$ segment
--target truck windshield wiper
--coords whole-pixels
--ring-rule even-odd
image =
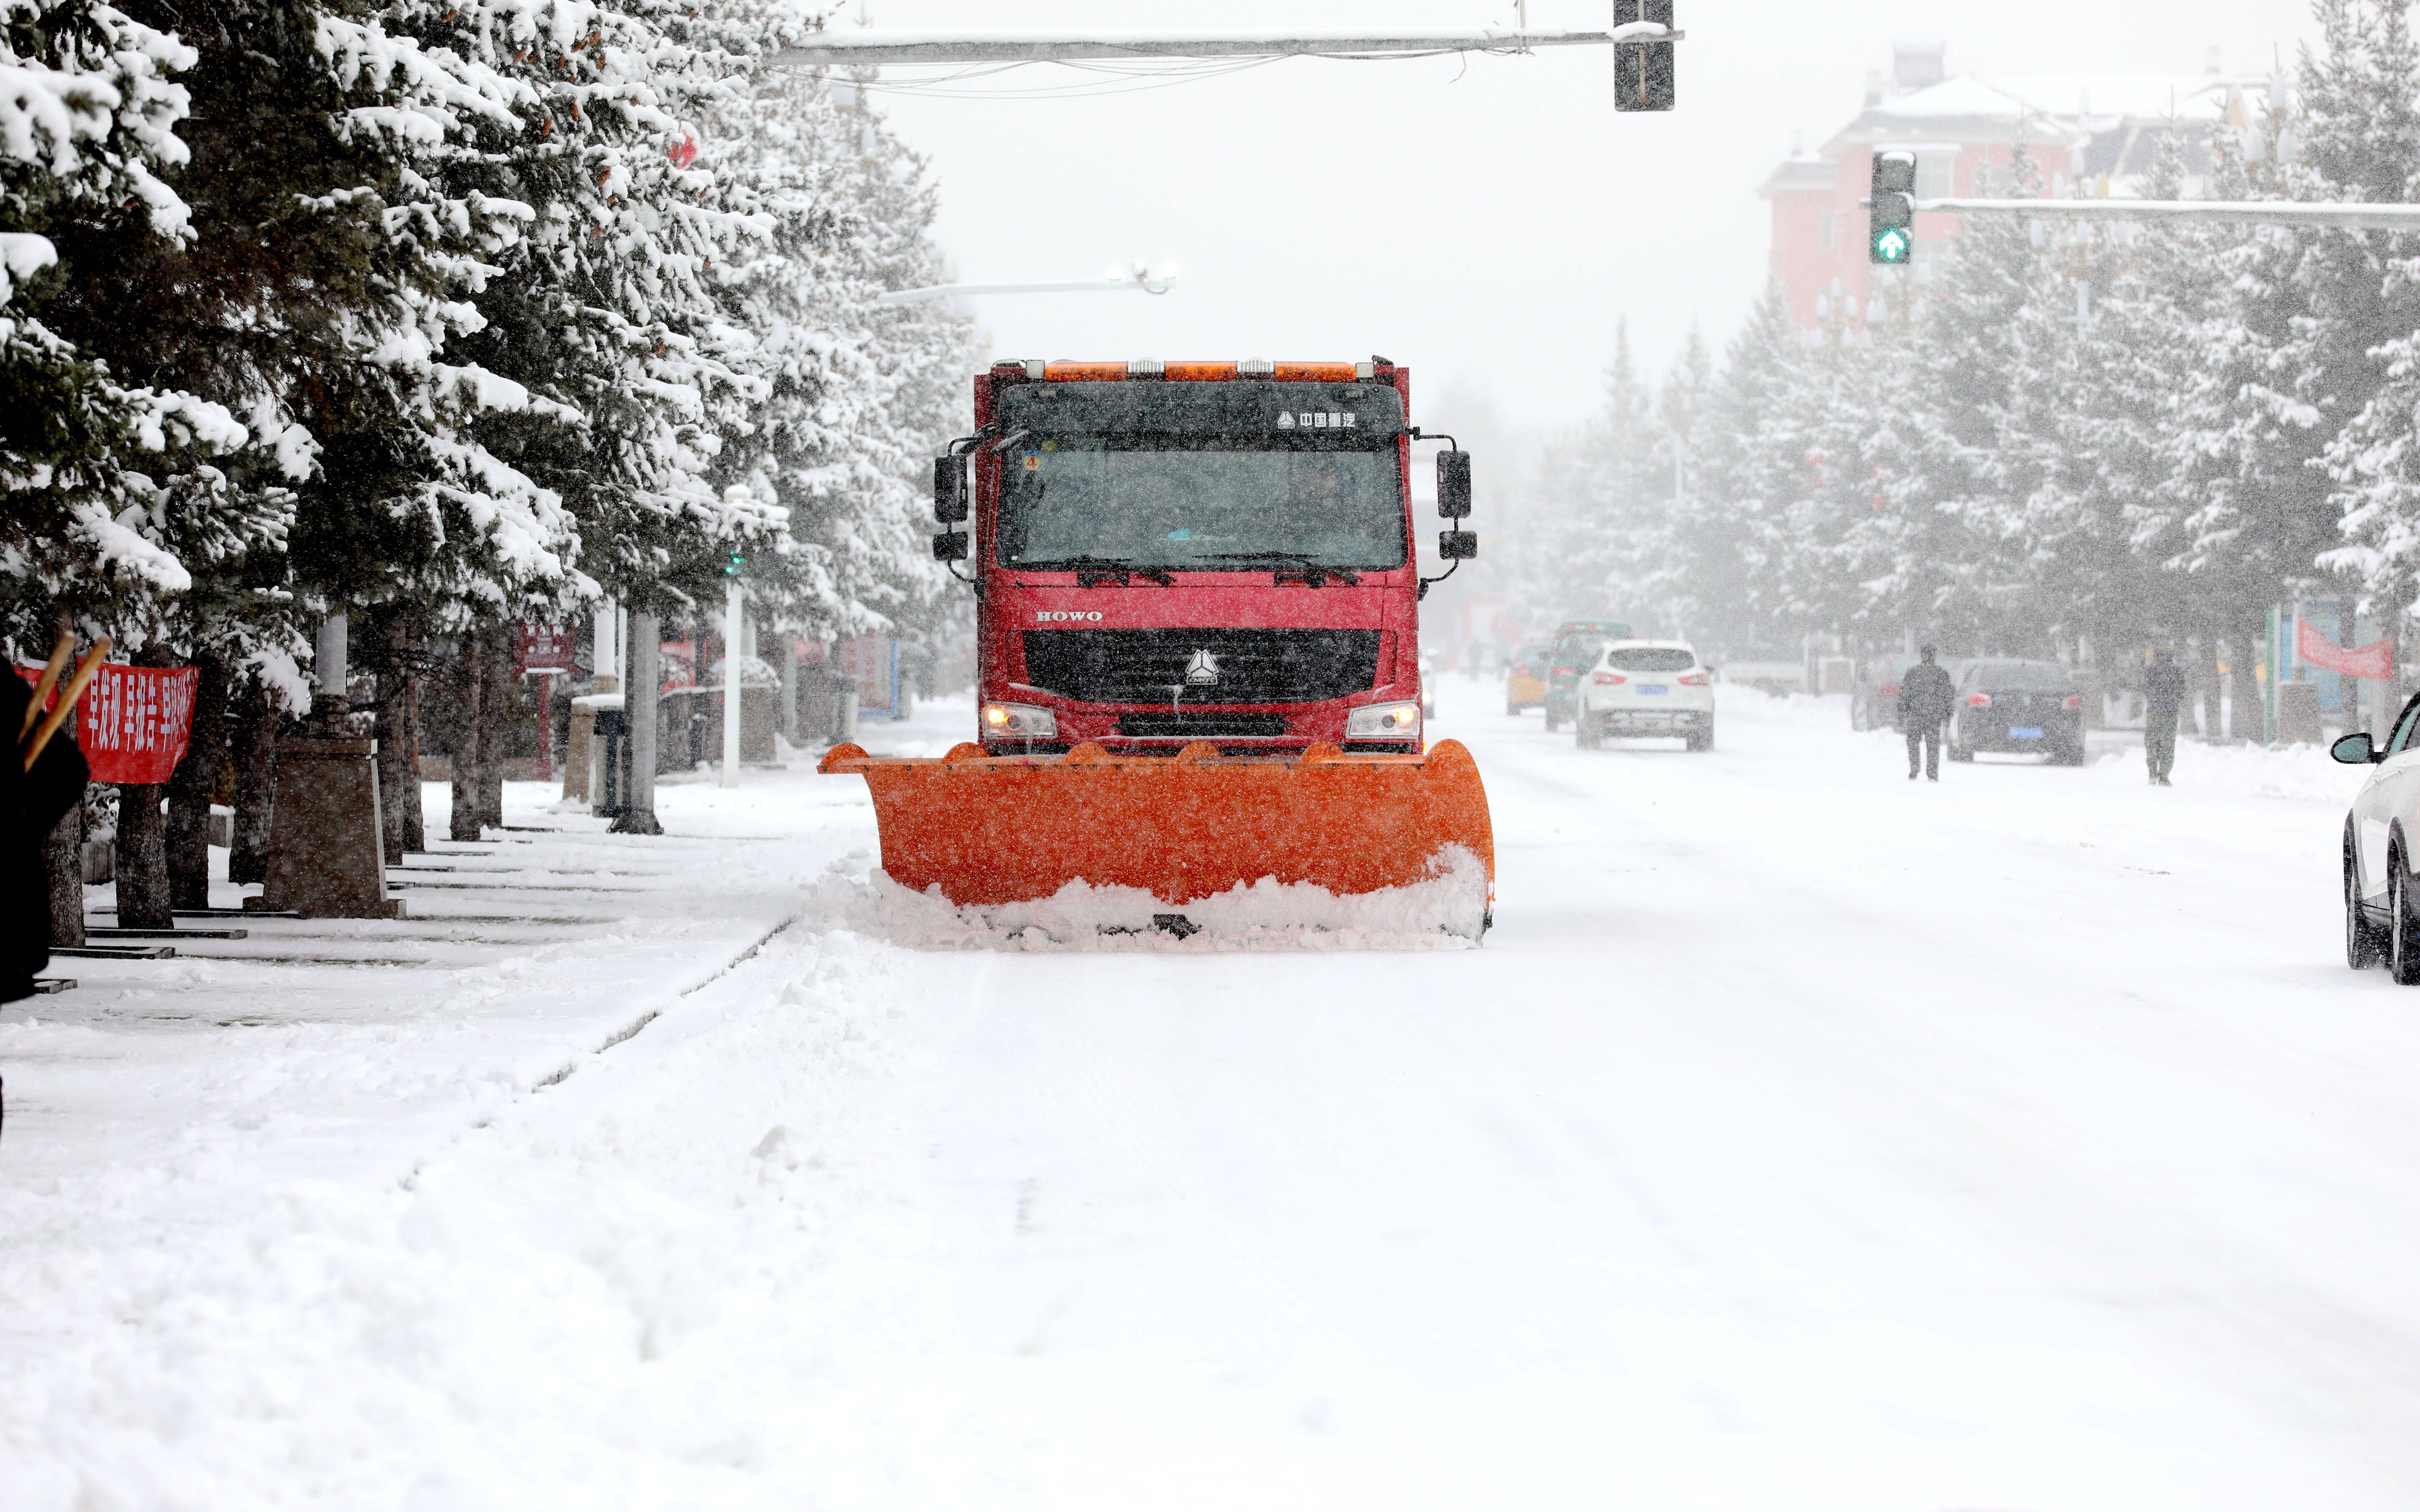
[[[1210,554],[1204,560],[1229,561],[1270,566],[1278,582],[1298,578],[1315,588],[1323,585],[1326,579],[1332,577],[1348,585],[1359,585],[1359,577],[1352,570],[1321,564],[1309,554],[1284,551],[1257,551]],[[1299,563],[1290,569],[1280,563]]]
[[[1163,569],[1140,564],[1128,560],[1088,555],[1076,555],[1042,562],[1020,563],[1020,566],[1032,570],[1077,570],[1079,587],[1092,587],[1113,578],[1123,585],[1134,575],[1168,587],[1173,587],[1174,579]]]

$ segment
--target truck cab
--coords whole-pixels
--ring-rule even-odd
[[[955,442],[935,469],[935,515],[947,527],[934,545],[940,561],[966,563],[978,599],[979,741],[989,755],[1053,755],[1091,743],[1114,755],[1172,755],[1204,741],[1225,756],[1294,757],[1323,742],[1351,753],[1418,755],[1424,750],[1417,608],[1425,590],[1412,541],[1407,369],[1378,359],[1364,363],[1001,363],[974,379],[975,435]],[[1455,563],[1476,554],[1476,538],[1458,525],[1469,510],[1468,457],[1456,448],[1439,457],[1440,555]]]

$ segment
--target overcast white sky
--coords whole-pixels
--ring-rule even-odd
[[[1816,145],[1856,113],[1867,70],[1887,67],[1894,38],[1945,39],[1951,72],[2199,72],[2212,44],[2229,71],[2261,69],[2310,32],[2307,8],[2291,0],[2047,0],[1992,7],[1917,0],[1818,6],[1796,0],[1680,0],[1680,110],[1668,116],[1616,115],[1605,50],[1384,63],[1292,59],[1228,76],[1102,98],[952,100],[885,95],[880,102],[904,136],[930,155],[943,199],[940,234],[965,280],[992,281],[1095,276],[1110,261],[1172,259],[1183,274],[1172,294],[1002,296],[970,301],[1001,357],[1388,357],[1412,365],[1419,391],[1490,393],[1514,425],[1561,424],[1589,411],[1623,316],[1642,363],[1660,371],[1697,322],[1717,345],[1729,338],[1765,277],[1768,213],[1755,191],[1798,131]],[[887,28],[1439,25],[1511,24],[1512,0],[1230,0],[1216,6],[1158,0],[864,0],[873,25]],[[1606,0],[1531,0],[1531,25],[1600,26],[1610,13]],[[1065,69],[1029,68],[987,83],[1002,89],[1073,81]],[[1440,427],[1452,420],[1418,402],[1416,413]]]

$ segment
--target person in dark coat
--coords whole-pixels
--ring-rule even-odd
[[[1901,679],[1897,702],[1898,720],[1906,736],[1910,781],[1917,778],[1920,755],[1924,776],[1937,782],[1943,727],[1954,708],[1954,689],[1947,671],[1936,664],[1934,646],[1921,647],[1919,663],[1908,670]]]
[[[48,965],[52,932],[48,875],[42,852],[51,830],[83,796],[88,774],[85,762],[70,735],[71,727],[65,727],[52,739],[31,773],[24,771],[17,744],[12,738],[0,761],[0,1003],[34,995],[34,976]],[[22,727],[33,696],[31,687],[12,671],[0,677],[0,727],[13,736]]]
[[[2156,785],[2170,785],[2169,775],[2173,766],[2180,712],[2188,695],[2188,681],[2183,671],[2174,665],[2168,650],[2158,650],[2145,676],[2146,724],[2145,746],[2149,782]]]

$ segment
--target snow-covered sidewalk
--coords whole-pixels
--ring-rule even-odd
[[[341,1248],[375,1209],[406,1198],[427,1165],[542,1089],[563,1090],[619,1044],[747,962],[797,918],[807,883],[839,853],[864,846],[860,786],[815,779],[803,758],[791,772],[749,770],[737,791],[682,775],[659,787],[666,836],[629,838],[556,802],[553,783],[508,783],[504,828],[475,843],[435,839],[389,873],[408,916],[396,921],[187,918],[175,960],[60,958],[53,968],[79,987],[0,1011],[0,1068],[8,1093],[0,1172],[0,1482],[8,1506],[225,1507],[263,1495],[335,1504],[378,1504],[366,1483],[260,1471],[257,1444],[225,1429],[252,1409],[276,1417],[344,1397],[280,1349],[274,1369],[220,1350],[307,1312],[345,1327]],[[921,752],[968,712],[944,704],[906,729],[870,728],[876,747]],[[428,785],[428,833],[445,835],[447,789]],[[347,1354],[380,1348],[358,1335],[330,1347],[332,1367]],[[327,1444],[332,1465],[360,1454],[359,1434]],[[414,1247],[391,1227],[363,1252]],[[234,907],[245,890],[219,882],[212,903]],[[234,1476],[221,1482],[205,1472],[224,1453]],[[110,888],[88,889],[104,924]]]

